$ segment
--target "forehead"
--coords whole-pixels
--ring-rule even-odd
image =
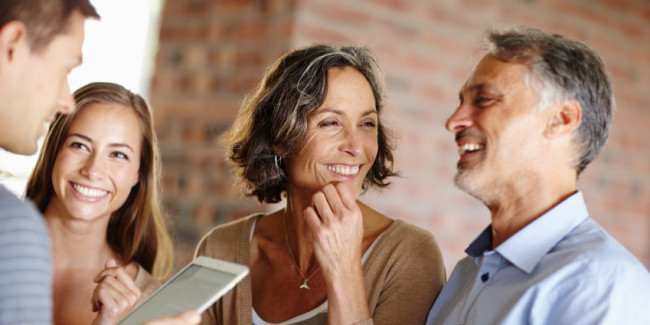
[[[121,104],[113,103],[107,103],[93,102],[85,105],[80,109],[70,124],[70,129],[68,133],[76,129],[85,129],[89,131],[101,133],[108,133],[116,135],[136,136],[139,137],[142,132],[141,125],[139,117],[133,108]]]
[[[493,55],[488,53],[481,59],[474,69],[461,89],[461,96],[465,93],[477,93],[481,91],[497,91],[520,86],[525,87],[525,79],[529,71],[528,67],[521,63],[505,62],[498,59]]]
[[[353,67],[348,66],[342,67],[333,67],[329,69],[327,74],[328,82],[326,93],[320,108],[331,102],[340,101],[346,104],[353,104],[366,106],[375,108],[375,100],[372,88],[365,76],[359,71]]]

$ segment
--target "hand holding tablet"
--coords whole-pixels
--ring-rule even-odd
[[[248,274],[249,270],[246,266],[203,256],[200,256],[186,266],[122,319],[118,324],[123,325],[138,325],[153,319],[172,316],[188,310],[197,310],[200,314],[231,289]]]

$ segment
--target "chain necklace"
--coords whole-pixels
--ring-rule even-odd
[[[310,288],[308,284],[308,282],[320,269],[320,264],[312,274],[307,277],[304,276],[300,270],[292,253],[289,240],[286,222],[286,208],[285,211],[283,215],[283,222],[284,226],[286,243],[287,245],[290,257],[297,272],[301,277],[304,281],[299,287],[300,289],[309,290],[310,290]]]

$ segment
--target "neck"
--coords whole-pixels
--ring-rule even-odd
[[[486,203],[491,213],[493,237],[492,247],[495,248],[530,223],[576,192],[575,172],[572,177],[566,177],[547,175],[539,178],[534,182],[522,187],[513,186],[503,191],[499,197]]]
[[[299,269],[304,274],[316,268],[317,261],[314,252],[313,244],[308,225],[305,221],[303,211],[308,205],[298,198],[291,195],[287,195],[287,205],[283,217],[283,225],[286,231],[285,236],[288,243],[288,248],[292,254]]]
[[[53,260],[55,268],[96,268],[103,269],[105,262],[108,258],[117,258],[117,256],[110,247],[106,239],[106,233],[109,217],[104,217],[92,220],[85,220],[75,219],[66,213],[62,213],[56,202],[52,200],[46,209],[44,215],[52,241],[53,253]]]

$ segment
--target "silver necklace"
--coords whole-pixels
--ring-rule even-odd
[[[309,290],[310,290],[310,288],[308,284],[308,281],[319,271],[320,267],[320,264],[313,273],[307,277],[304,276],[300,270],[292,253],[291,247],[290,246],[287,228],[286,221],[286,210],[285,208],[285,212],[283,215],[283,222],[284,226],[286,243],[287,245],[290,257],[297,272],[301,277],[304,281],[303,282],[299,287],[300,289]]]

